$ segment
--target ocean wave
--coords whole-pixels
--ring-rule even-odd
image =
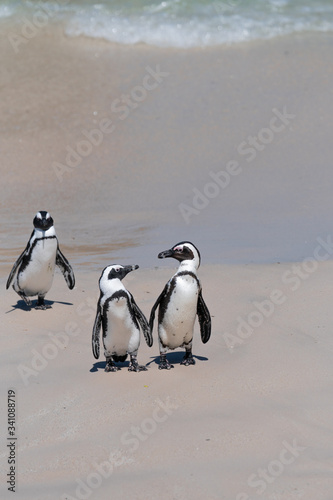
[[[122,44],[134,44],[143,43],[160,47],[176,47],[180,48],[201,47],[263,39],[303,32],[333,32],[333,6],[331,1],[271,0],[218,0],[214,1],[202,0],[133,0],[126,2],[119,0],[101,0],[97,3],[93,0],[26,0],[24,4],[25,16],[33,18],[38,9],[47,12],[51,22],[61,20],[64,24],[65,34],[70,37],[82,36],[101,39]],[[0,8],[0,18],[13,16],[13,9],[16,4],[16,17],[23,14],[15,0],[14,3],[3,4]]]
[[[210,16],[175,17],[171,16],[132,16],[112,15],[106,16],[102,13],[95,12],[92,14],[83,13],[73,16],[68,22],[65,33],[69,36],[84,36],[103,39],[109,41],[124,44],[132,44],[143,43],[160,47],[175,47],[180,48],[201,47],[242,42],[258,39],[267,39],[292,33],[313,32],[328,32],[333,31],[333,21],[306,16],[291,17],[284,15],[278,17],[265,15],[250,15],[239,13],[222,14],[217,12]]]
[[[8,18],[14,15],[16,11],[16,10],[15,6],[11,5],[0,5],[0,19],[3,19]]]

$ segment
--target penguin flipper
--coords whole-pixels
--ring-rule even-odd
[[[6,289],[8,289],[10,285],[13,280],[17,270],[21,263],[26,253],[27,249],[27,247],[21,254],[16,261],[13,266],[8,278],[6,285]]]
[[[99,304],[97,307],[97,311],[93,328],[92,335],[92,351],[95,358],[95,359],[99,359],[100,351],[100,332],[102,320],[101,310]]]
[[[136,318],[141,328],[147,344],[150,348],[153,344],[153,341],[152,332],[145,316],[141,310],[136,303],[133,296],[130,293],[131,297],[131,304]]]
[[[160,303],[164,298],[166,295],[169,288],[169,282],[168,282],[161,293],[158,297],[155,303],[152,308],[150,315],[149,324],[151,332],[153,331],[153,327],[154,323],[155,315],[156,310],[160,304]]]
[[[208,308],[203,299],[201,289],[198,296],[197,308],[197,312],[200,328],[201,338],[203,343],[207,343],[210,337],[211,333],[211,317]]]
[[[56,264],[60,269],[64,277],[69,289],[73,289],[75,285],[75,278],[73,270],[71,266],[66,258],[62,253],[60,250],[59,245],[57,249],[56,260]]]

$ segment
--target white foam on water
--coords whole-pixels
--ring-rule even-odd
[[[102,0],[98,2],[91,0],[29,0],[22,5],[21,2],[8,2],[0,7],[0,18],[16,15],[18,18],[24,11],[25,17],[32,19],[38,10],[49,13],[50,21],[63,21],[66,35],[72,37],[82,36],[101,39],[122,44],[131,44],[144,43],[160,47],[177,47],[181,48],[200,47],[235,43],[305,32],[333,32],[333,2],[326,0],[311,1],[299,0],[170,0],[132,0],[124,3],[119,0]]]

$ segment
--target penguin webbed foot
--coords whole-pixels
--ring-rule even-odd
[[[195,365],[195,359],[194,359],[191,351],[186,351],[182,361],[181,360],[180,364],[186,366],[192,365]]]
[[[106,361],[105,372],[116,372],[121,369],[118,367],[113,363],[111,359],[107,359]]]
[[[105,372],[116,372],[121,369],[119,367],[106,365],[105,370]]]
[[[131,356],[131,360],[128,369],[128,371],[137,372],[143,371],[147,371],[147,367],[143,365],[139,365],[137,360],[135,357]]]
[[[45,304],[44,299],[44,297],[38,297],[37,303],[35,307],[36,310],[44,310],[52,308],[53,307],[49,304]]]
[[[128,371],[137,372],[143,371],[147,371],[147,367],[146,366],[137,364],[138,365],[134,366],[130,364],[128,370]]]
[[[164,369],[171,370],[169,369],[174,368],[174,365],[170,364],[170,363],[167,359],[165,354],[160,354],[160,358],[159,369]]]

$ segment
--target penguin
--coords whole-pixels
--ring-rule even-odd
[[[102,325],[104,352],[106,359],[105,372],[115,372],[120,368],[115,365],[115,362],[122,362],[126,360],[128,353],[130,357],[130,362],[128,370],[136,372],[148,370],[146,367],[138,364],[137,357],[138,350],[140,343],[140,326],[143,332],[147,344],[150,348],[153,344],[153,340],[147,320],[143,313],[137,305],[132,295],[123,285],[122,280],[128,273],[139,268],[138,264],[125,266],[119,265],[110,265],[104,269],[99,280],[100,296],[97,306],[97,311],[92,333],[92,351],[95,359],[98,359],[100,354],[100,330]]]
[[[66,258],[60,250],[54,226],[53,219],[47,211],[38,211],[33,220],[34,229],[26,247],[15,263],[9,275],[6,286],[7,290],[14,279],[13,288],[29,307],[31,307],[31,302],[29,297],[37,295],[38,299],[35,308],[43,310],[51,308],[51,305],[46,305],[44,301],[44,297],[51,287],[53,281],[55,266],[59,267],[64,277],[69,289],[73,289],[75,284],[75,278],[72,268]]]
[[[181,364],[186,366],[195,364],[192,352],[192,346],[193,332],[196,315],[199,321],[202,343],[208,342],[211,334],[211,317],[202,295],[202,289],[197,274],[201,259],[199,251],[192,242],[182,241],[170,249],[157,254],[160,259],[172,257],[180,262],[178,270],[170,279],[157,299],[151,311],[149,324],[152,332],[153,330],[155,312],[158,307],[158,335],[160,354],[159,369],[169,369],[173,367],[166,358],[167,351],[181,347],[185,347],[185,354]]]

